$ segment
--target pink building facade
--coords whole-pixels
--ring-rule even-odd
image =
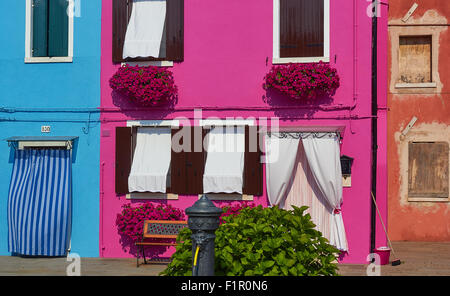
[[[139,108],[116,97],[109,84],[109,80],[122,64],[113,62],[113,20],[114,14],[113,1],[104,0],[102,10],[101,103],[100,206],[100,257],[134,257],[135,249],[117,232],[116,217],[124,204],[138,205],[143,202],[166,203],[182,209],[189,207],[198,199],[198,195],[156,196],[116,194],[116,128],[139,123],[171,122],[179,118],[186,118],[195,126],[201,119],[251,118],[256,125],[262,125],[264,120],[277,119],[281,128],[288,128],[293,131],[314,131],[318,132],[339,131],[341,136],[340,154],[352,157],[351,183],[343,186],[343,202],[341,207],[349,250],[343,253],[339,261],[343,263],[366,263],[368,255],[371,251],[371,161],[372,157],[371,124],[373,116],[371,112],[372,54],[372,16],[367,14],[370,2],[354,0],[324,0],[324,55],[318,59],[301,59],[287,60],[279,57],[277,36],[279,0],[224,0],[216,1],[194,0],[184,1],[184,36],[182,61],[136,62],[142,65],[154,64],[167,67],[172,71],[178,90],[178,101],[172,108]],[[340,85],[332,99],[319,99],[313,104],[304,104],[262,88],[263,80],[274,64],[291,62],[318,62],[320,59],[336,69],[340,79]],[[378,95],[377,126],[378,134],[376,199],[383,218],[386,224],[387,198],[386,128],[386,9],[384,5],[379,12],[378,25]],[[263,192],[261,196],[238,197],[233,200],[220,200],[216,204],[238,203],[247,198],[255,204],[269,206],[266,184],[267,167],[263,165]],[[386,246],[386,241],[382,226],[377,216],[375,247]]]

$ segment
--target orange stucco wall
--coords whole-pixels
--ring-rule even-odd
[[[448,25],[450,21],[450,0],[391,0],[389,10],[389,38],[388,71],[388,171],[388,227],[391,240],[424,241],[450,241],[450,202],[414,202],[408,201],[408,157],[407,142],[412,141],[445,141],[450,142],[450,29]],[[422,35],[428,32],[433,35],[432,54],[435,88],[425,89],[399,89],[395,87],[396,77],[398,36],[404,34],[409,35],[413,34]],[[402,19],[414,3],[420,5],[405,24]],[[417,121],[408,133],[403,137],[401,133],[415,115]],[[426,26],[433,23],[435,26]]]

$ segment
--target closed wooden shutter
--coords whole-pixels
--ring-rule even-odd
[[[33,0],[33,12],[32,44],[32,57],[44,57],[48,56],[48,21],[48,0]]]
[[[324,54],[324,0],[280,0],[280,57],[322,57]]]
[[[263,194],[263,178],[262,165],[260,160],[261,158],[261,151],[259,143],[261,139],[257,126],[246,126],[245,131],[245,144],[244,167],[244,179],[243,194],[259,196]]]
[[[181,194],[185,191],[186,185],[185,186],[186,178],[186,165],[185,167],[186,159],[186,152],[183,151],[179,152],[175,152],[173,148],[171,151],[171,193],[176,193]],[[172,140],[175,134],[181,130],[181,128],[172,128]],[[178,144],[183,145],[184,138],[181,138]],[[172,146],[174,144],[173,139],[172,141]]]
[[[163,60],[176,61],[182,61],[184,58],[184,0],[166,0],[166,22],[165,26],[166,46],[166,57],[143,57],[123,59],[123,49],[125,37],[129,19],[132,11],[132,0],[113,0],[113,59],[113,63],[120,63],[128,61],[132,61],[136,62],[141,61],[159,61]]]
[[[67,15],[68,1],[66,0],[50,0],[48,10],[49,8],[48,27],[48,57],[57,57],[68,56],[68,13]]]
[[[166,59],[172,61],[182,61],[184,58],[184,0],[167,0],[167,4],[166,33]]]
[[[195,133],[201,136],[203,140],[205,133],[201,127],[183,127],[186,128],[190,128],[190,140],[182,137],[179,144],[182,145],[184,140],[189,140],[189,151],[175,152],[172,148],[171,161],[171,192],[176,194],[191,195],[203,193],[203,176],[205,160],[205,152],[202,145],[197,147],[199,149],[194,149],[194,137]],[[172,129],[172,139],[175,134],[181,130],[181,128]]]
[[[116,127],[116,146],[115,157],[116,161],[115,172],[115,190],[117,194],[125,194],[129,193],[128,188],[128,178],[131,170],[133,145],[132,136],[132,127]]]
[[[408,197],[414,197],[447,198],[449,194],[449,148],[448,143],[444,142],[425,143],[409,142],[409,161],[408,176],[409,180],[408,185]]]
[[[119,63],[123,62],[123,48],[129,17],[131,13],[131,0],[113,0],[113,11],[112,28],[113,34],[112,43],[112,51],[113,63]]]

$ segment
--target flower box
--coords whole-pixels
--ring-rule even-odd
[[[177,94],[177,88],[174,82],[172,72],[165,68],[153,66],[132,66],[128,65],[121,66],[109,81],[110,87],[114,90],[128,97],[132,101],[141,106],[157,106],[169,102],[175,98]]]
[[[320,62],[318,63],[296,64],[292,63],[283,65],[274,65],[265,77],[265,81],[263,85],[264,89],[274,89],[296,100],[308,100],[308,101],[325,96],[333,96],[336,90],[340,85],[340,80],[336,70],[327,63]]]

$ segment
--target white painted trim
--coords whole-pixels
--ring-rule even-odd
[[[66,147],[67,149],[71,149],[72,147],[72,142],[70,141],[18,141],[18,150],[22,150],[27,147]]]
[[[273,57],[272,62],[273,64],[296,63],[310,63],[322,61],[325,62],[330,62],[330,0],[324,0],[324,57],[291,58],[280,58],[280,52],[279,48],[280,44],[280,36],[279,32],[280,28],[280,7],[279,0],[273,0]]]
[[[131,200],[178,200],[178,194],[166,193],[159,193],[143,192],[141,193],[132,193],[126,194],[126,199]]]
[[[435,82],[431,82],[429,83],[397,83],[395,84],[395,88],[437,88],[437,83]]]
[[[253,201],[255,196],[251,195],[241,194],[235,193],[237,194],[229,193],[206,193],[206,197],[207,196],[209,200],[215,200],[220,201],[218,200],[227,201],[227,200],[234,201]],[[199,200],[203,194],[199,194],[198,196]]]
[[[450,198],[443,197],[441,198],[435,198],[417,197],[408,197],[408,202],[450,202]]]
[[[153,127],[151,126],[160,127],[177,127],[181,126],[179,120],[143,120],[139,121],[127,121],[127,127],[139,126],[146,127]]]
[[[273,64],[279,64],[298,63],[317,63],[321,61],[324,62],[329,62],[331,58],[327,57],[306,57],[304,58],[273,58],[272,63]]]
[[[32,25],[33,21],[32,4],[32,0],[26,0],[25,25],[25,54],[24,63],[50,63],[73,62],[73,55],[74,33],[74,17],[73,13],[69,14],[68,25],[68,57],[33,57],[32,54]],[[69,0],[69,7],[74,7],[74,0]]]
[[[253,119],[201,119],[199,123],[200,126],[243,126],[247,125],[250,126],[254,126],[255,124],[255,120]]]
[[[73,62],[73,58],[70,56],[66,57],[25,57],[24,62],[27,63],[69,63]]]
[[[126,66],[124,65],[128,64],[131,66],[148,66],[167,67],[172,67],[174,63],[172,62],[174,61],[141,61],[137,62],[123,62],[122,61],[121,66]]]

